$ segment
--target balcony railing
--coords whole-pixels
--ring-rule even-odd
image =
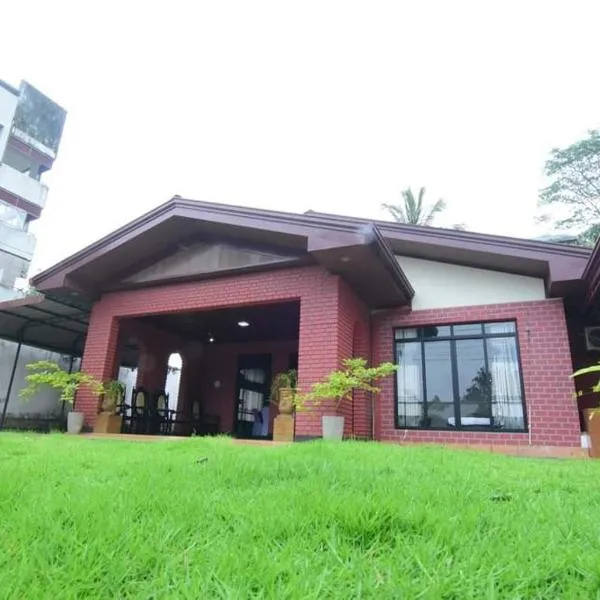
[[[30,177],[29,175],[22,173],[6,164],[0,164],[0,187],[10,193],[42,208],[45,206],[48,189],[46,185]]]

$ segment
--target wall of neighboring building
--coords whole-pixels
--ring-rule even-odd
[[[498,445],[547,446],[578,450],[581,443],[577,406],[574,400],[574,386],[569,376],[572,372],[569,342],[562,298],[539,301],[448,308],[441,310],[426,310],[410,311],[398,309],[381,312],[373,316],[374,358],[376,362],[393,360],[393,328],[500,320],[516,320],[529,429],[526,433],[481,432],[467,431],[438,431],[422,429],[399,429],[395,428],[396,408],[393,379],[383,380],[381,395],[377,398],[376,422],[377,438],[386,441],[405,442],[456,443],[470,445]]]
[[[35,397],[25,402],[19,396],[19,392],[26,386],[25,377],[28,371],[25,365],[42,360],[47,360],[52,362],[66,364],[59,354],[30,347],[23,346],[17,364],[17,368],[7,411],[7,416],[10,421],[17,420],[31,420],[56,419],[60,418],[62,406],[58,392],[50,388],[42,388]],[[6,398],[10,376],[18,344],[0,339],[0,411]]]
[[[544,279],[457,265],[402,256],[397,256],[398,261],[415,290],[412,306],[414,310],[457,307],[469,305],[479,305],[540,300],[546,297]]]

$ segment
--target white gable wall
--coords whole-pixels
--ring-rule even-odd
[[[546,299],[544,280],[540,278],[530,277],[501,272],[401,256],[396,257],[415,291],[412,306],[413,310],[431,309],[537,300]]]

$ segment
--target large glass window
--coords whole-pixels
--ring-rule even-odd
[[[395,348],[396,362],[400,367],[396,376],[397,404],[397,427],[402,428],[469,429],[523,431],[526,427],[523,392],[518,355],[515,322],[503,322],[434,326],[395,330]]]

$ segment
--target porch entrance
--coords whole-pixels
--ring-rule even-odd
[[[169,313],[125,320],[121,322],[120,344],[121,350],[136,341],[138,359],[137,375],[133,383],[137,392],[141,388],[149,397],[160,396],[165,398],[163,410],[160,414],[160,430],[163,435],[189,435],[226,434],[245,439],[271,439],[273,432],[273,420],[278,415],[277,406],[269,402],[272,379],[277,373],[298,367],[300,305],[298,300],[278,303],[232,307],[209,311]],[[176,402],[166,386],[168,357],[174,351],[181,355],[180,384]],[[138,394],[128,393],[123,410],[125,427],[132,421],[128,417],[135,411],[140,412],[140,419],[147,423],[157,410],[146,409],[147,403],[141,402],[142,409],[138,410]],[[158,426],[146,429],[156,432]]]

